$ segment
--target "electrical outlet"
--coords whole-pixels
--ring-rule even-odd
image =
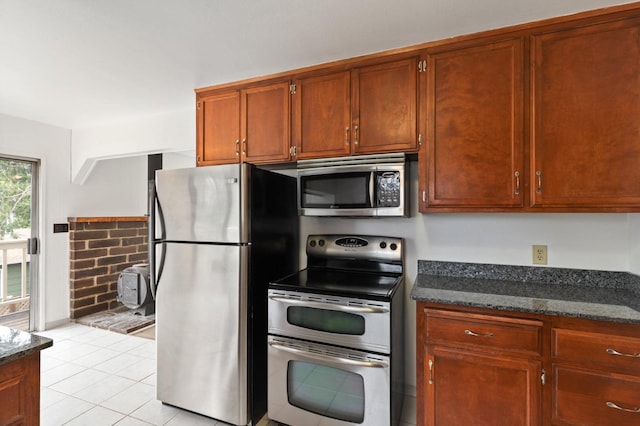
[[[533,264],[546,265],[548,260],[547,255],[547,245],[532,245],[532,258]]]

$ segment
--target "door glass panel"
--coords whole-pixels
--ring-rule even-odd
[[[27,242],[33,236],[32,217],[32,198],[33,188],[34,162],[14,159],[0,158],[0,324],[13,328],[30,331],[31,281],[30,277],[33,267],[30,256],[27,252]]]
[[[364,378],[360,375],[349,371],[311,362],[295,361],[289,361],[287,372],[287,392],[289,404],[310,412],[340,420],[355,423],[362,423],[364,419]]]
[[[363,316],[351,313],[329,310],[306,307],[289,307],[287,310],[287,319],[288,323],[304,328],[332,333],[354,335],[363,335],[365,331],[365,320]]]

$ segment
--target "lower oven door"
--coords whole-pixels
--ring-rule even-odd
[[[391,324],[390,302],[321,295],[270,289],[268,293],[268,333],[359,349],[390,354]]]
[[[360,424],[370,426],[389,425],[391,421],[390,357],[290,339],[274,336],[268,336],[268,414],[270,419],[290,425],[342,426]]]

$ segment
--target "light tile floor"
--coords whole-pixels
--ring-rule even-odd
[[[132,335],[125,335],[77,324],[70,324],[65,326],[36,333],[54,339],[54,346],[41,352],[41,426],[78,425],[99,426],[106,425],[133,426],[168,425],[190,426],[227,425],[212,419],[162,404],[155,397],[156,372],[156,341]],[[415,425],[415,398],[407,397],[403,417],[403,426]],[[276,424],[263,419],[257,426]]]

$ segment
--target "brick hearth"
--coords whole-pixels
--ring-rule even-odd
[[[148,261],[147,249],[147,217],[106,217],[68,218],[69,225],[70,253],[70,318],[75,319],[99,312],[110,310],[122,305],[116,301],[117,291],[117,280],[121,271],[130,266]]]

